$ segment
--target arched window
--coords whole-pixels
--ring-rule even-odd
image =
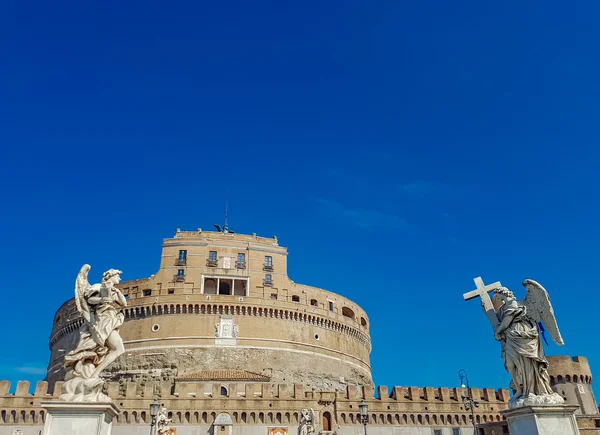
[[[355,317],[354,311],[347,307],[343,307],[342,310],[342,315],[349,318],[354,319]]]
[[[327,411],[323,413],[322,422],[322,430],[325,431],[331,431],[331,416],[330,412]]]
[[[219,292],[217,292],[221,295],[230,295],[231,293],[231,285],[229,281],[222,279],[221,278],[219,285]]]
[[[229,396],[228,390],[227,387],[222,385],[220,389],[220,395],[223,396]]]
[[[362,327],[367,328],[368,325],[366,319],[363,317],[361,317],[361,326],[364,326]]]
[[[300,302],[300,297],[297,295],[293,295],[291,299],[292,299],[292,302]]]
[[[204,284],[204,293],[207,294],[216,294],[217,292],[217,280],[212,278],[206,278]]]
[[[310,303],[312,307],[313,306],[318,306],[318,301],[315,299],[311,299]]]

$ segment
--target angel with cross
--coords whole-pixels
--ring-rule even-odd
[[[552,390],[548,373],[548,362],[545,356],[542,340],[542,324],[544,325],[555,342],[559,345],[564,345],[547,291],[538,283],[530,279],[522,282],[528,293],[523,300],[517,301],[513,293],[498,282],[491,286],[484,286],[480,278],[475,278],[478,290],[464,295],[466,300],[479,295],[483,300],[482,305],[492,324],[496,340],[502,342],[502,356],[505,367],[512,377],[514,394],[509,403],[510,408],[535,405],[552,405],[564,403],[563,398]],[[489,300],[488,292],[494,292],[493,302]]]

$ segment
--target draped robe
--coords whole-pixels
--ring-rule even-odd
[[[527,310],[525,306],[519,305],[515,299],[506,302],[502,307],[499,313],[500,321],[509,316],[513,316],[511,323],[502,333],[504,338],[502,342],[502,355],[505,367],[511,375],[516,388],[524,395],[534,394],[539,395],[553,394],[547,369],[549,364],[545,357],[538,324],[527,316]]]

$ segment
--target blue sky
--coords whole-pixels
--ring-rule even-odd
[[[110,266],[124,270],[124,280],[149,276],[158,269],[161,240],[177,229],[207,228],[222,221],[225,200],[229,199],[231,227],[239,232],[275,236],[289,249],[289,274],[294,281],[333,290],[358,302],[369,313],[372,328],[374,381],[383,385],[456,386],[458,369],[466,368],[474,387],[506,387],[509,380],[500,359],[500,349],[477,302],[463,302],[461,294],[474,288],[473,278],[481,275],[486,283],[499,280],[523,297],[522,279],[534,278],[549,290],[566,346],[550,345],[548,354],[587,355],[595,372],[600,374],[600,351],[596,345],[598,220],[600,65],[598,55],[598,2],[371,2],[228,2],[224,3],[94,2],[26,3],[9,1],[0,5],[0,166],[3,304],[5,313],[0,319],[4,351],[0,357],[0,379],[40,379],[48,359],[48,340],[54,311],[72,294],[75,275],[83,263],[91,263],[93,281]]]

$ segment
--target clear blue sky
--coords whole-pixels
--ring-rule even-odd
[[[75,276],[83,262],[92,264],[92,281],[109,267],[123,269],[125,280],[149,276],[158,269],[162,238],[173,236],[175,229],[207,229],[223,220],[224,201],[229,198],[231,227],[239,232],[276,236],[289,250],[289,270],[292,280],[336,291],[365,307],[372,323],[372,367],[377,385],[457,386],[457,370],[466,368],[475,387],[504,387],[508,385],[498,345],[477,302],[463,302],[461,294],[474,288],[472,279],[480,274],[486,282],[500,280],[523,297],[522,279],[535,278],[549,290],[567,346],[549,346],[548,354],[586,355],[600,376],[600,351],[597,345],[597,284],[600,208],[598,204],[600,119],[599,3],[595,2],[367,2],[127,2],[4,2],[0,7],[0,164],[2,252],[1,378],[38,380],[48,360],[48,339],[55,310],[72,295]]]

